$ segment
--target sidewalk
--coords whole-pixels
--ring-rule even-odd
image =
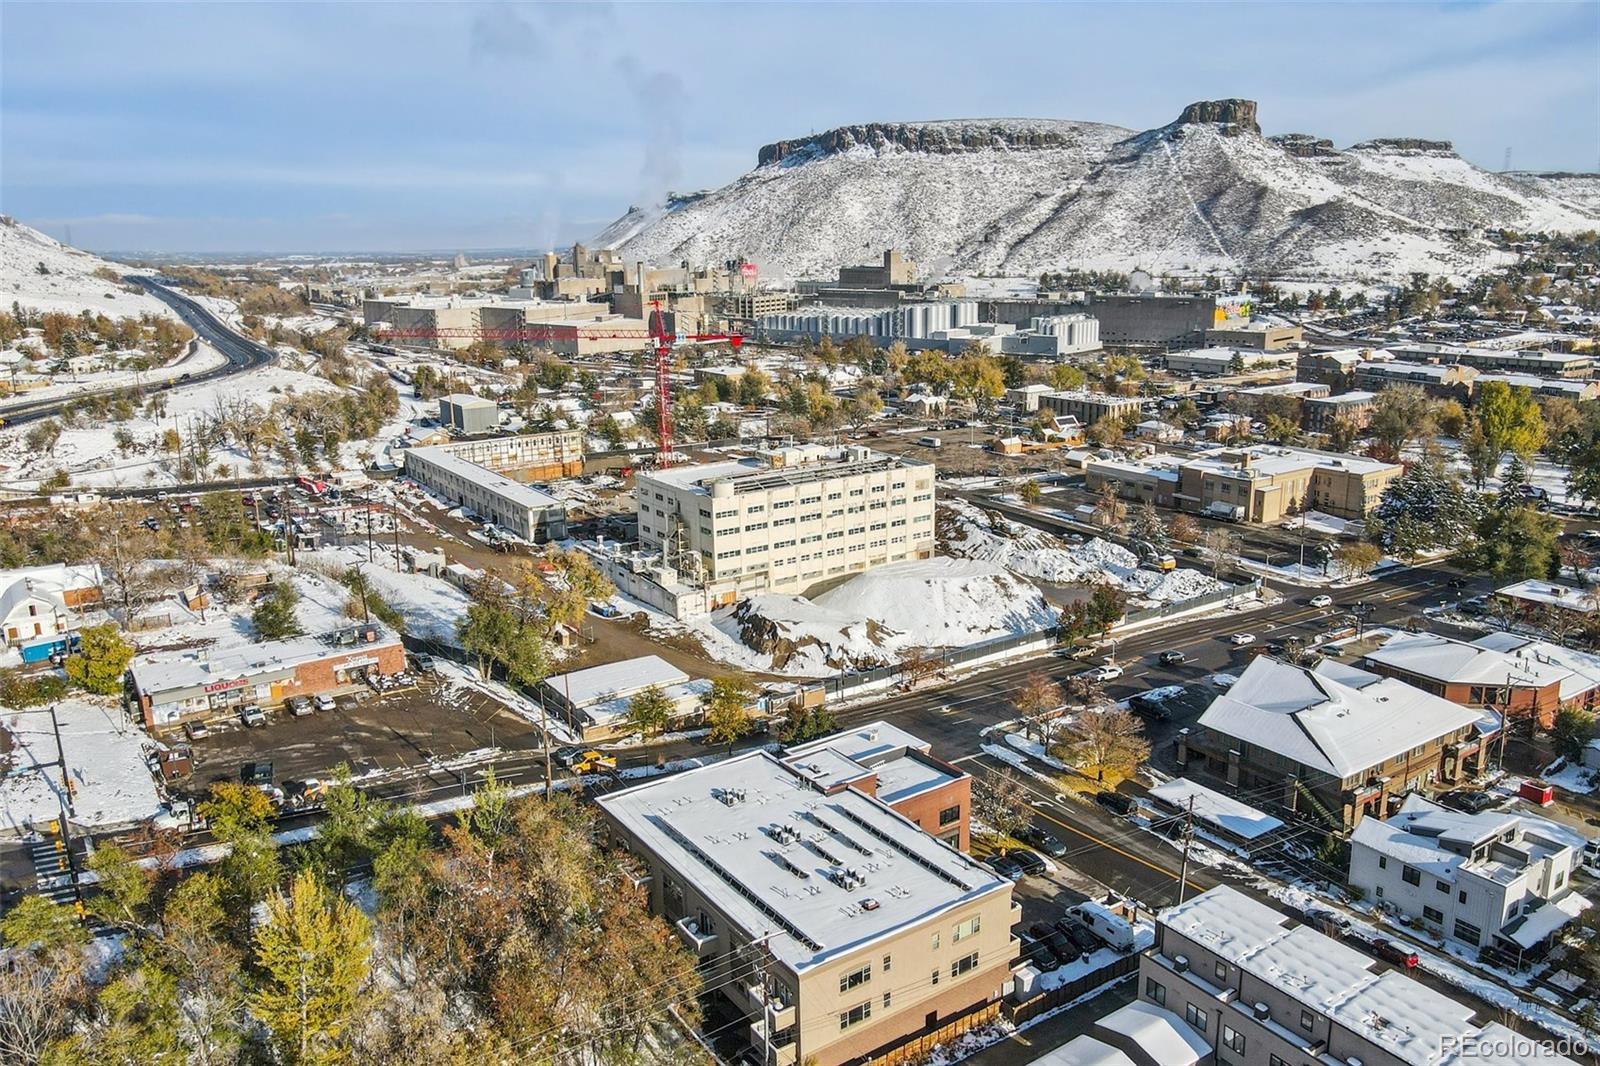
[[[1089,1031],[1096,1021],[1134,1000],[1137,992],[1137,972],[1103,987],[1086,1000],[1077,1004],[1043,1016],[1004,1039],[977,1052],[963,1061],[971,1066],[1021,1066]]]

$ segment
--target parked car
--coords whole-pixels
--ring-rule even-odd
[[[1047,946],[1050,950],[1063,964],[1075,960],[1081,951],[1069,937],[1045,922],[1036,922],[1029,926],[1029,933]]]
[[[314,709],[310,700],[302,695],[288,698],[285,705],[291,716],[298,718],[311,715]]]
[[[1067,851],[1065,844],[1057,837],[1047,831],[1036,826],[1031,825],[1026,827],[1019,832],[1019,838],[1041,852],[1052,857],[1063,857]]]
[[[1184,652],[1176,650],[1169,650],[1161,653],[1157,660],[1163,665],[1172,666],[1181,665],[1187,661],[1187,657]]]
[[[1020,866],[1026,875],[1042,875],[1047,872],[1047,862],[1035,852],[1025,849],[1007,849],[1005,855]]]
[[[418,653],[411,657],[413,665],[418,673],[429,675],[437,673],[437,663],[433,656],[425,653]]]
[[[266,715],[260,707],[254,705],[250,705],[240,709],[240,718],[244,725],[248,727],[264,726],[266,722]]]
[[[1003,854],[991,857],[988,864],[995,873],[1014,882],[1020,881],[1024,875],[1022,867],[1012,859]]]
[[[1231,644],[1238,646],[1246,646],[1254,643],[1256,638],[1253,634],[1247,633],[1235,633],[1228,638]]]
[[[580,750],[566,767],[574,774],[582,775],[613,771],[618,767],[616,757],[594,750]]]
[[[1112,664],[1107,664],[1098,667],[1088,672],[1090,677],[1094,680],[1103,682],[1113,680],[1122,677],[1124,672],[1122,667]]]
[[[317,709],[321,711],[328,712],[335,710],[337,705],[335,699],[330,695],[326,693],[322,693],[315,697],[315,704]]]
[[[1122,816],[1129,816],[1137,810],[1137,803],[1133,798],[1114,791],[1107,790],[1095,794],[1095,801],[1113,813]]]
[[[271,761],[248,761],[241,764],[240,773],[240,779],[242,783],[250,785],[272,782],[274,765]]]
[[[1021,946],[1021,958],[1042,972],[1056,969],[1063,964],[1044,941],[1023,933],[1019,938]]]
[[[1503,802],[1504,798],[1492,793],[1468,789],[1457,789],[1438,795],[1435,800],[1444,806],[1468,813],[1480,813]]]
[[[1324,594],[1320,594],[1309,599],[1309,605],[1314,608],[1331,608],[1333,603],[1331,596]]]
[[[1170,717],[1170,712],[1163,698],[1150,692],[1145,692],[1132,697],[1129,702],[1129,707],[1134,713],[1146,718],[1157,721],[1167,721]]]
[[[1084,658],[1094,653],[1096,649],[1093,645],[1080,643],[1071,646],[1063,650],[1062,654],[1071,658]]]
[[[1383,960],[1404,968],[1414,968],[1418,965],[1419,959],[1417,953],[1406,947],[1393,941],[1385,939],[1379,939],[1372,942],[1373,953]]]
[[[1077,914],[1069,913],[1055,923],[1056,930],[1067,936],[1081,952],[1092,952],[1099,947],[1099,939]]]
[[[187,723],[185,731],[188,738],[191,742],[204,739],[210,735],[210,731],[205,722],[197,720]]]

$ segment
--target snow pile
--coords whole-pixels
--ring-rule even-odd
[[[55,705],[61,733],[61,746],[73,792],[73,823],[93,827],[112,827],[144,821],[162,814],[161,799],[144,755],[145,738],[110,701],[100,704],[72,698]],[[60,816],[62,783],[56,739],[49,710],[41,708],[24,711],[0,710],[0,728],[9,734],[10,745],[0,782],[0,830],[14,831],[53,820]]]
[[[136,317],[146,313],[172,318],[177,317],[165,303],[143,292],[129,292],[123,287],[126,283],[95,276],[95,270],[109,271],[122,278],[129,272],[128,268],[66,246],[40,232],[9,218],[0,217],[0,305],[8,310],[14,301],[31,310],[77,314],[86,310],[113,318]]]
[[[1055,613],[1037,589],[993,563],[939,558],[885,565],[862,574],[812,600],[797,596],[772,594],[749,597],[706,618],[689,622],[714,657],[760,671],[774,671],[796,676],[821,676],[844,669],[862,669],[894,663],[907,649],[961,647],[997,637],[1039,631],[1054,624]]]
[[[1257,272],[1301,278],[1401,278],[1408,270],[1463,277],[1510,260],[1477,233],[1500,228],[1573,232],[1596,227],[1595,203],[1575,185],[1488,173],[1457,157],[1447,144],[1380,140],[1341,151],[1310,138],[1268,139],[1254,127],[1180,120],[1144,133],[1092,122],[1044,120],[977,120],[849,126],[762,149],[758,166],[726,186],[625,215],[595,239],[630,260],[710,262],[746,256],[768,277],[820,277],[861,260],[862,249],[897,248],[922,265],[930,277],[976,274],[1031,277],[1068,263],[1084,269]]]
[[[1163,573],[1141,569],[1134,553],[1112,542],[1095,537],[1080,545],[1068,544],[1052,534],[1012,520],[996,512],[989,512],[957,498],[939,503],[939,532],[942,550],[952,556],[995,563],[1019,575],[1054,584],[1104,583],[1120,588],[1135,600],[1150,603],[1177,602],[1219,590],[1220,582],[1195,570],[1179,569]]]

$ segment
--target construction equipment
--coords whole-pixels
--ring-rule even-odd
[[[655,299],[646,329],[609,327],[603,322],[596,323],[562,322],[512,327],[385,327],[373,331],[372,336],[379,340],[433,340],[448,339],[505,342],[531,342],[586,339],[638,339],[648,341],[655,357],[655,390],[658,438],[657,462],[666,466],[677,458],[672,447],[672,424],[670,410],[670,378],[672,346],[676,343],[726,342],[737,352],[744,340],[743,335],[718,333],[680,334],[668,331],[660,301]]]

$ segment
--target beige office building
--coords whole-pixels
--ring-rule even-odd
[[[1315,510],[1346,518],[1361,518],[1375,506],[1387,486],[1404,471],[1401,466],[1357,456],[1296,448],[1262,446],[1240,449],[1223,449],[1193,458],[1159,455],[1143,460],[1096,460],[1087,467],[1087,485],[1092,491],[1113,482],[1125,498],[1219,518],[1252,523],[1273,523],[1302,510]]]
[[[732,582],[739,596],[762,592],[800,593],[815,583],[888,563],[932,557],[934,550],[934,467],[928,463],[853,446],[835,449],[816,444],[773,449],[754,458],[666,468],[637,475],[636,486],[640,547],[661,552],[666,565],[693,581]]]
[[[610,794],[597,801],[612,839],[640,860],[652,908],[699,957],[706,987],[744,1017],[737,1031],[751,1044],[753,1061],[773,1066],[834,1066],[882,1054],[907,1040],[992,1014],[1006,991],[1018,946],[1010,931],[1022,914],[1012,900],[1012,883],[929,834],[875,797],[851,787],[824,792],[808,773],[806,756],[786,762],[765,751],[756,752]]]

